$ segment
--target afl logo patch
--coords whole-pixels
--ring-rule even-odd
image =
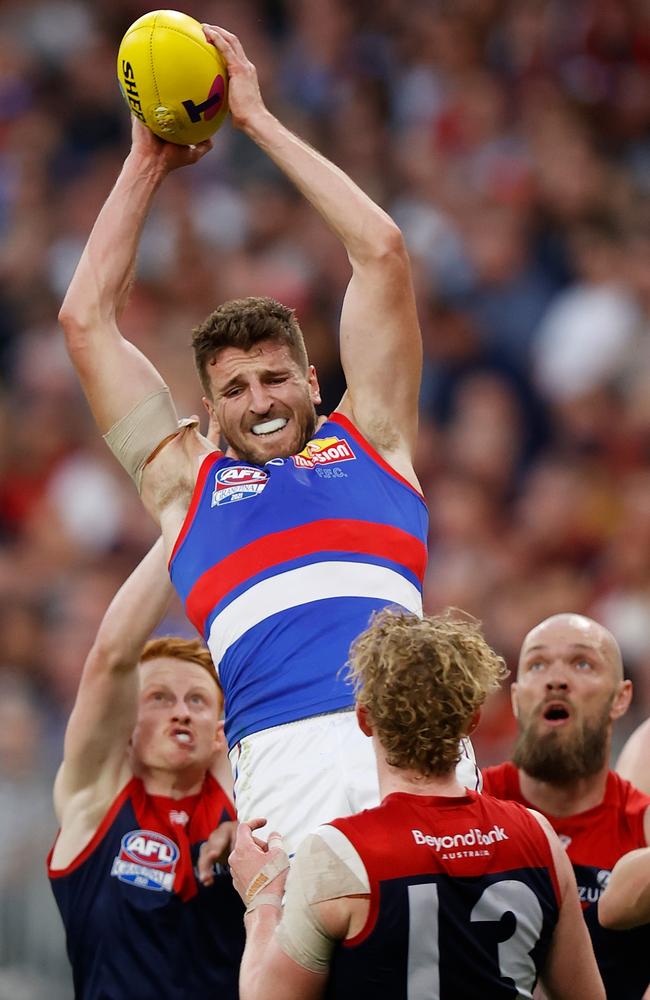
[[[159,891],[172,891],[176,865],[180,856],[180,850],[172,840],[154,831],[142,830],[134,830],[122,836],[119,855],[114,858],[110,876],[116,877],[122,882],[150,890]]]
[[[212,495],[212,507],[226,504],[253,497],[262,492],[268,482],[269,474],[262,469],[251,466],[237,465],[221,469],[216,473],[214,491]]]

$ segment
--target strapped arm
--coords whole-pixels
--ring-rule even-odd
[[[118,326],[118,319],[127,297],[132,278],[138,244],[154,195],[167,174],[176,167],[195,162],[211,147],[210,141],[190,148],[160,141],[141,123],[133,118],[133,142],[119,177],[96,221],[65,297],[59,315],[68,350],[99,428],[104,435],[144,400],[167,389],[160,375],[139,349],[122,337]],[[174,408],[167,404],[156,445],[172,432],[176,420]]]

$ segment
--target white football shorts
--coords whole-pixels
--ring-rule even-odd
[[[268,824],[254,835],[265,841],[273,831],[282,834],[286,851],[292,855],[303,838],[322,824],[378,805],[380,800],[375,758],[371,740],[360,731],[354,710],[347,710],[312,717],[280,725],[246,736],[229,753],[233,770],[235,802],[239,819],[244,822],[257,818],[265,818]],[[471,790],[481,791],[482,781],[470,740],[462,740],[462,755],[456,770],[460,783]]]

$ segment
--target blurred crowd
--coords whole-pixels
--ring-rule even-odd
[[[551,612],[574,610],[593,616],[616,634],[636,690],[634,711],[620,727],[618,742],[650,709],[650,8],[645,0],[356,0],[187,0],[182,10],[238,33],[257,68],[268,107],[345,170],[400,223],[412,255],[425,348],[418,472],[432,513],[426,610],[456,605],[479,617],[490,641],[513,667],[524,632]],[[149,7],[133,0],[0,0],[0,913],[0,999],[69,998],[63,942],[45,878],[44,857],[55,830],[49,795],[65,725],[85,655],[111,596],[157,535],[132,486],[95,431],[57,328],[56,313],[91,226],[128,150],[130,121],[116,83],[115,58],[122,32]],[[224,299],[267,293],[295,307],[330,411],[343,393],[336,332],[349,266],[339,243],[250,142],[226,124],[208,158],[167,180],[145,233],[136,283],[122,323],[124,333],[150,356],[171,386],[180,413],[203,412],[189,347],[191,328]],[[478,755],[484,764],[503,761],[512,745],[513,726],[506,692],[492,700],[476,737]],[[177,605],[160,631],[193,634]]]

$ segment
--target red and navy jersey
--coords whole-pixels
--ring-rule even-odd
[[[238,996],[238,971],[244,943],[243,908],[228,872],[218,870],[212,887],[201,886],[194,873],[200,845],[221,822],[234,818],[233,807],[214,777],[207,775],[201,793],[182,799],[148,795],[140,779],[132,778],[116,799],[89,844],[66,869],[52,870],[48,856],[48,875],[64,923],[77,1000],[233,1000]]]
[[[650,925],[626,931],[609,931],[599,925],[597,913],[598,899],[606,887],[611,870],[621,856],[630,851],[645,846],[644,821],[645,812],[650,806],[650,798],[611,770],[608,774],[604,797],[600,804],[581,813],[560,817],[545,813],[566,850],[574,870],[585,918],[608,997],[617,1000],[639,1000],[650,982]],[[510,762],[483,770],[484,790],[491,795],[529,805],[521,791],[518,769]]]
[[[360,995],[372,996],[374,1000],[409,1000],[414,997],[434,997],[438,1000],[499,1000],[514,997],[513,981],[521,996],[530,996],[545,961],[559,914],[560,893],[549,843],[538,822],[524,808],[470,792],[463,797],[451,798],[398,793],[387,796],[379,807],[332,823],[352,842],[367,870],[371,891],[369,915],[360,934],[336,946],[327,994],[340,1000],[357,1000]]]
[[[227,741],[232,748],[245,735],[291,721],[352,706],[353,693],[343,674],[351,642],[367,626],[372,612],[390,604],[421,614],[421,589],[427,554],[428,513],[422,496],[387,464],[343,415],[334,414],[299,454],[257,466],[215,452],[207,456],[201,468],[188,514],[171,556],[170,574],[188,615],[209,646],[224,691]]]

